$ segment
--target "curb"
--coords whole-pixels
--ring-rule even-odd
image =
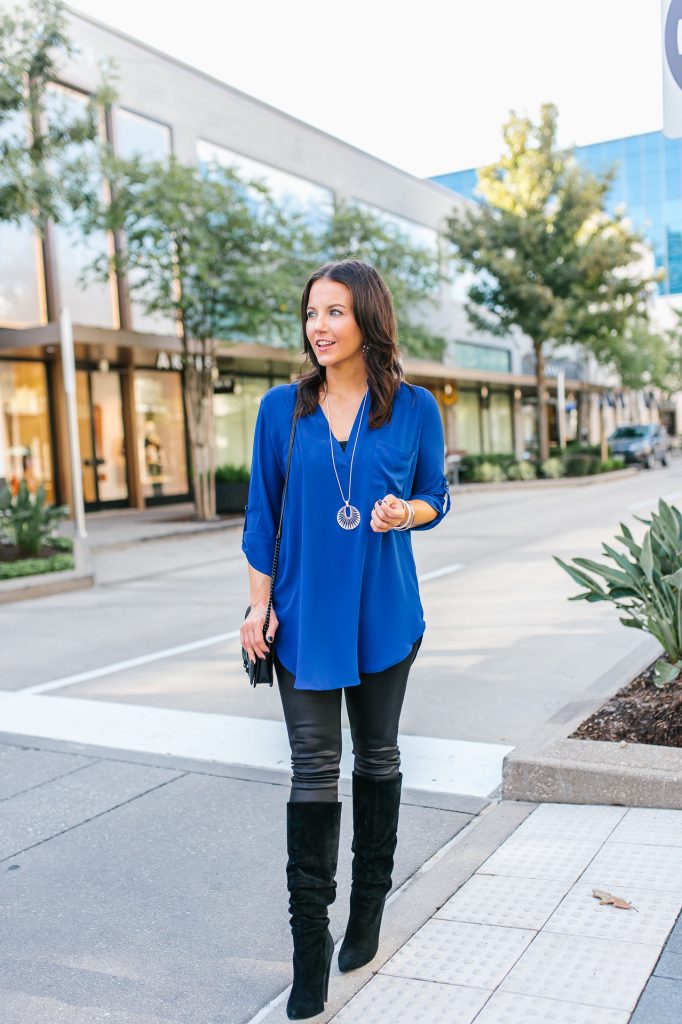
[[[629,478],[639,474],[640,468],[632,467],[583,477],[563,477],[555,479],[538,479],[523,481],[502,481],[487,483],[475,483],[471,482],[460,485],[451,484],[451,493],[476,493],[483,490],[488,491],[522,490],[543,489],[557,487],[582,486],[590,486]]]
[[[388,899],[384,913],[380,950],[371,964],[347,974],[339,973],[335,951],[330,979],[330,999],[324,1012],[314,1019],[322,1024],[329,1022],[412,936],[418,929],[428,921],[535,809],[535,803],[508,802],[492,804],[435,854]],[[254,1016],[247,1024],[284,1024],[287,1020],[284,1003],[288,988]]]
[[[208,522],[184,529],[172,529],[167,532],[161,532],[147,535],[141,534],[109,542],[105,540],[92,543],[91,551],[95,553],[128,547],[132,545],[158,541],[170,540],[213,532],[218,532],[243,526],[244,520],[243,515],[227,520],[223,520],[216,522]]]
[[[0,584],[0,605],[77,590],[91,588],[95,583],[94,569],[90,551],[86,543],[79,538],[73,538],[73,552],[76,566],[74,569],[4,580]]]
[[[585,691],[583,698],[565,706],[533,736],[507,755],[503,763],[502,795],[505,800],[618,805],[637,807],[682,809],[682,748],[623,742],[569,739],[576,728],[615,693],[648,667],[661,650],[660,645],[649,636],[633,652],[622,659]]]

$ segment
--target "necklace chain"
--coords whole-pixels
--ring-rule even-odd
[[[352,474],[354,457],[362,421],[362,414],[369,389],[366,390],[362,400],[360,416],[351,458],[349,479],[348,498],[345,498],[339,477],[335,462],[333,447],[330,412],[329,407],[328,393],[325,381],[325,398],[327,409],[327,415],[329,431],[330,447],[333,466],[342,499],[344,503],[344,508],[350,506],[350,500],[352,484]]]

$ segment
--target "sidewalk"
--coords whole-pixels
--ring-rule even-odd
[[[352,1024],[545,1024],[680,1024],[682,1017],[682,838],[682,811],[631,809],[619,807],[547,804],[539,805],[491,855],[339,1011],[316,1019]],[[596,888],[631,902],[635,909],[628,910],[601,903],[592,894]],[[341,979],[337,972],[330,985],[330,993]],[[269,1022],[281,1019],[271,1014],[261,1018]]]

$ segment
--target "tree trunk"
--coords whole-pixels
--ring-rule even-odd
[[[599,396],[600,422],[600,457],[603,462],[608,460],[609,456],[609,451],[608,438],[606,428],[606,416],[605,412],[606,406],[606,399],[603,394]]]
[[[196,515],[198,519],[208,521],[216,519],[214,474],[215,470],[213,408],[213,386],[212,373],[213,359],[210,343],[204,343],[202,355],[187,355],[184,373],[184,386],[185,404],[190,441]]]
[[[534,342],[535,361],[536,365],[537,423],[537,431],[540,463],[549,457],[549,440],[545,396],[545,363],[542,348],[542,342]]]

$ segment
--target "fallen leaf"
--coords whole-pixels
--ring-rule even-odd
[[[603,890],[594,889],[592,895],[600,901],[600,905],[611,905],[617,908],[627,910],[637,910],[630,901],[624,899],[613,895]]]

